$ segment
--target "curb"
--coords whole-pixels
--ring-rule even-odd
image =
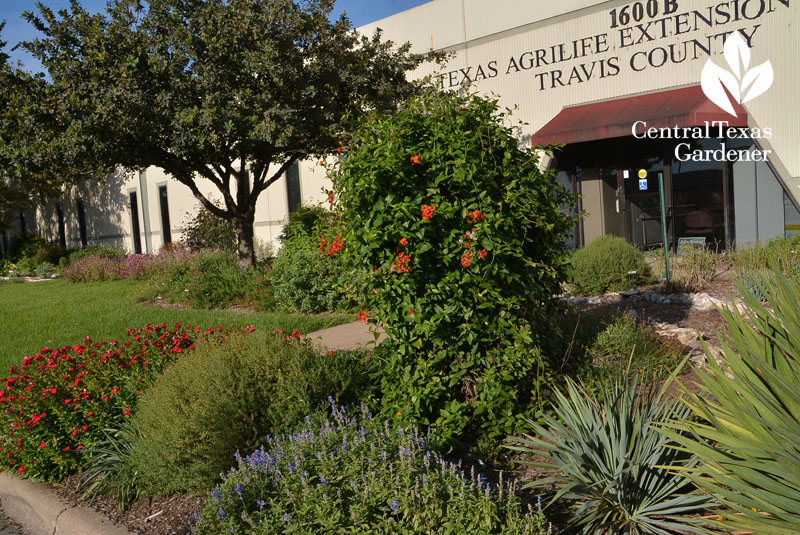
[[[19,524],[32,535],[132,535],[128,530],[115,524],[99,513],[89,508],[81,506],[70,507],[61,502],[56,493],[45,485],[14,477],[6,473],[0,473],[0,498],[5,514]]]

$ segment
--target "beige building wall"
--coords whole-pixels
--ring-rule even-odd
[[[360,28],[367,35],[381,27],[386,38],[399,42],[411,41],[414,51],[422,52],[432,48],[454,52],[453,58],[441,73],[427,65],[414,75],[436,74],[440,87],[455,89],[468,82],[472,91],[498,95],[503,106],[517,106],[516,117],[527,123],[523,134],[531,136],[565,107],[700,84],[700,75],[707,58],[727,68],[722,52],[723,41],[731,32],[739,31],[751,44],[751,68],[769,60],[774,68],[774,82],[767,92],[744,105],[750,127],[771,128],[772,138],[759,140],[759,145],[773,151],[770,161],[796,203],[800,204],[800,98],[797,88],[800,82],[797,55],[800,50],[800,4],[786,0],[672,0],[628,1],[564,0],[557,2],[514,0],[437,0]],[[637,4],[642,8],[640,21],[633,20],[633,13]],[[623,25],[623,11],[632,21]]]
[[[423,52],[432,48],[452,52],[453,57],[442,70],[430,65],[420,68],[413,76],[435,75],[440,88],[457,89],[468,83],[470,90],[498,96],[503,106],[516,107],[515,117],[524,122],[522,141],[526,141],[565,107],[700,84],[701,70],[709,57],[720,66],[726,66],[721,49],[726,36],[738,30],[751,44],[751,67],[769,60],[774,68],[774,81],[768,92],[745,104],[750,127],[771,128],[771,138],[758,140],[760,147],[771,150],[770,162],[796,204],[800,204],[800,103],[800,71],[796,57],[800,49],[800,3],[788,0],[652,0],[634,1],[562,0],[555,2],[524,0],[436,0],[358,29],[369,36],[379,27],[396,43],[411,41],[414,51]],[[86,217],[90,222],[89,242],[120,243],[132,252],[131,213],[127,207],[129,191],[138,191],[141,233],[148,222],[149,240],[142,236],[142,249],[158,250],[162,244],[158,184],[167,184],[173,241],[180,239],[180,230],[198,204],[187,188],[155,168],[146,170],[143,184],[137,176],[114,177],[105,188],[74,192],[70,200],[64,202],[70,245],[75,243],[76,230],[74,196],[86,196]],[[275,242],[289,215],[285,180],[281,178],[259,197],[255,229],[258,239]],[[324,203],[330,184],[319,161],[305,161],[299,166],[301,196],[305,203]],[[37,219],[51,239],[57,239],[51,213]],[[211,192],[212,186],[201,182],[201,190]]]

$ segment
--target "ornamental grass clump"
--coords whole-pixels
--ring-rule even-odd
[[[237,456],[238,466],[226,474],[207,501],[196,529],[197,535],[232,533],[263,535],[278,533],[357,533],[409,535],[414,534],[519,534],[542,535],[547,533],[546,522],[540,510],[523,512],[513,483],[500,477],[498,484],[491,484],[473,470],[469,474],[430,449],[428,437],[417,430],[374,418],[364,406],[352,415],[331,400],[331,416],[320,425],[307,418],[303,427],[293,434],[267,438],[267,444],[245,457]]]
[[[425,425],[433,425],[442,441],[452,443],[473,436],[486,445],[496,444],[541,408],[540,388],[547,364],[537,347],[567,272],[566,237],[575,224],[566,212],[571,211],[572,196],[540,169],[536,151],[520,148],[517,131],[508,125],[510,111],[502,111],[495,99],[430,92],[410,100],[394,113],[374,114],[361,122],[332,172],[334,211],[341,214],[343,253],[367,275],[368,321],[380,324],[389,336],[380,353],[385,414],[400,413]]]
[[[750,292],[741,281],[736,284],[747,309],[743,316],[736,307],[720,309],[729,331],[723,338],[719,355],[722,367],[710,366],[707,373],[697,374],[704,391],[700,394],[685,392],[686,404],[695,418],[671,422],[669,435],[684,448],[698,457],[701,463],[684,471],[697,486],[718,498],[723,506],[711,520],[713,526],[726,532],[786,535],[800,533],[800,355],[800,284],[788,279],[777,269],[770,273],[750,275],[759,292]]]
[[[195,339],[212,337],[218,339],[224,335],[223,328],[202,331],[198,328],[176,324],[173,329],[163,325],[148,325],[143,329],[129,329],[126,342],[92,342],[88,337],[80,344],[53,349],[45,348],[35,355],[25,357],[21,365],[12,367],[0,390],[0,452],[3,456],[3,468],[26,476],[48,480],[58,480],[82,467],[87,459],[86,448],[104,438],[104,429],[118,427],[132,415],[139,397],[168,363],[194,347]]]
[[[697,518],[682,516],[702,512],[711,499],[697,494],[693,485],[680,471],[694,467],[697,461],[692,455],[676,447],[678,442],[659,433],[658,426],[669,420],[684,421],[690,413],[679,401],[664,399],[664,391],[627,379],[614,381],[598,396],[591,395],[580,385],[569,380],[565,393],[557,390],[553,416],[544,416],[546,426],[531,423],[536,434],[514,439],[510,449],[528,454],[543,455],[550,458],[551,463],[521,461],[521,464],[550,471],[553,475],[527,483],[526,488],[546,489],[553,485],[556,491],[550,503],[560,501],[570,505],[570,527],[583,534],[663,535],[685,533],[702,533]]]

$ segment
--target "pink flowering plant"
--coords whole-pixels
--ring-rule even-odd
[[[384,360],[380,372],[385,410],[433,427],[445,442],[455,441],[469,433],[488,445],[512,432],[541,407],[540,387],[547,367],[537,347],[567,271],[566,238],[575,221],[569,218],[573,197],[540,168],[538,153],[520,146],[518,131],[508,126],[510,110],[502,111],[494,99],[429,92],[408,102],[395,113],[375,114],[361,122],[332,174],[336,210],[342,213],[344,253],[370,274],[369,321],[382,325],[390,338],[379,355]]]
[[[58,480],[80,468],[88,460],[86,452],[95,442],[104,439],[103,430],[110,428],[117,429],[130,417],[138,398],[167,364],[193,348],[197,338],[211,336],[223,339],[227,336],[224,328],[202,330],[191,325],[183,326],[179,323],[169,329],[166,324],[146,326],[142,329],[129,329],[127,341],[93,342],[87,337],[82,343],[53,349],[44,347],[39,353],[25,358],[20,366],[13,366],[0,386],[0,457],[2,468],[25,476],[47,480]]]

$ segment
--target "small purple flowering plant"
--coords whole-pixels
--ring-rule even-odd
[[[331,399],[331,413],[328,419],[318,424],[308,417],[299,432],[279,437],[267,437],[265,446],[246,456],[236,455],[238,465],[227,473],[206,502],[201,519],[195,528],[197,535],[207,535],[231,532],[259,535],[282,533],[370,533],[376,534],[463,533],[541,535],[549,532],[542,511],[536,508],[523,512],[514,482],[503,481],[502,474],[497,484],[490,485],[483,476],[446,460],[429,446],[429,436],[414,428],[403,427],[373,418],[365,405],[353,415]]]

